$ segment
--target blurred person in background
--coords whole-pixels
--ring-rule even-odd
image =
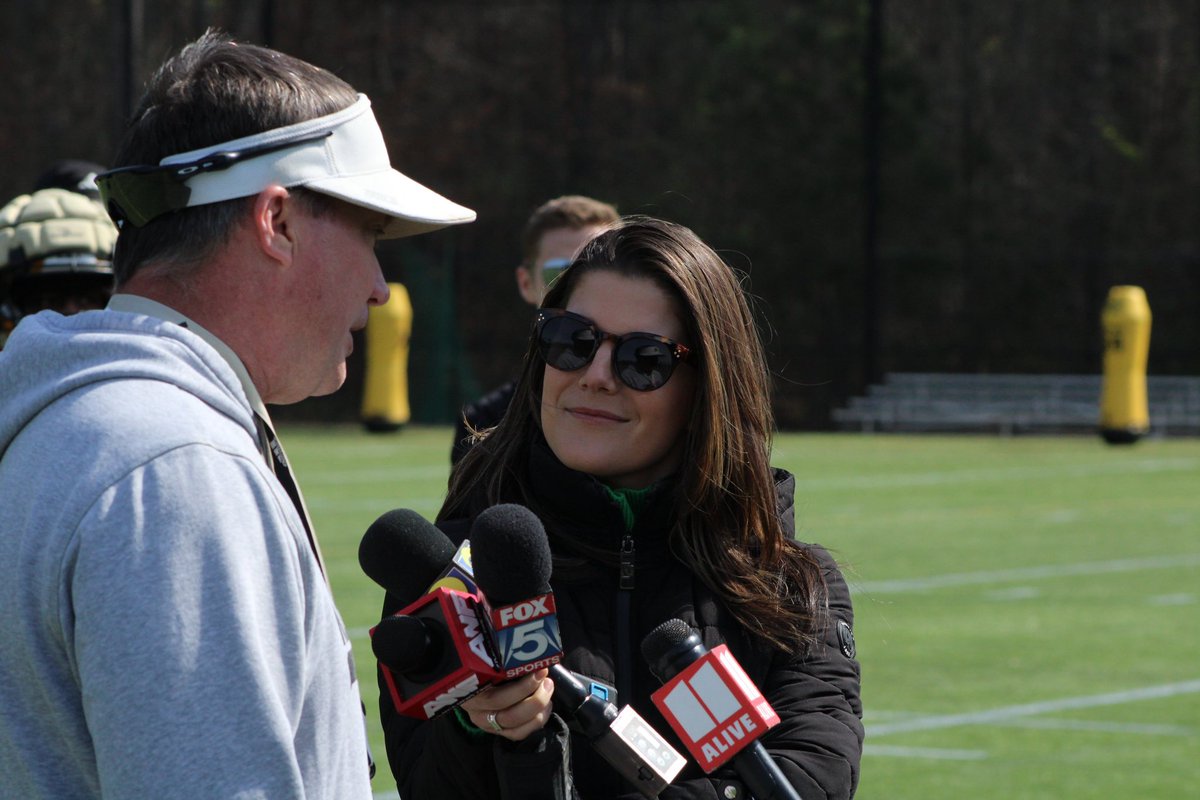
[[[47,188],[60,188],[79,193],[96,200],[101,199],[96,177],[107,170],[103,165],[90,161],[75,159],[63,159],[52,163],[45,169],[35,182],[34,191]]]
[[[563,643],[563,666],[600,685],[615,688],[616,706],[631,705],[660,733],[671,730],[650,697],[660,684],[639,654],[639,644],[659,624],[676,617],[697,631],[708,649],[725,643],[782,720],[759,739],[801,797],[847,799],[856,790],[864,731],[850,592],[836,563],[824,548],[795,541],[794,477],[769,465],[773,425],[767,364],[739,276],[687,227],[636,216],[593,237],[550,287],[537,314],[511,410],[473,446],[453,470],[438,526],[460,543],[477,515],[498,503],[524,504],[543,521],[553,557],[551,584]],[[380,708],[391,766],[402,797],[641,797],[553,709],[554,684],[545,670],[488,688],[432,721],[399,716],[382,684]],[[691,762],[662,795],[671,798],[747,797],[737,775],[724,768],[707,777]],[[395,613],[403,599],[387,595],[384,612]],[[667,737],[680,752],[685,748],[671,732]]]
[[[540,304],[547,288],[586,242],[608,226],[618,221],[619,216],[614,206],[585,196],[568,195],[552,199],[537,208],[526,222],[521,239],[523,257],[515,272],[518,291],[523,300],[535,308]],[[516,381],[510,380],[465,407],[456,421],[451,456],[451,464],[456,464],[470,447],[473,434],[498,424],[511,402]]]
[[[112,252],[117,232],[100,202],[95,176],[105,169],[101,165],[81,160],[65,160],[52,163],[36,181],[33,193],[16,197],[0,210],[0,349],[9,333],[22,316],[49,308],[65,315],[105,307],[113,289]]]
[[[113,284],[112,256],[117,231],[100,202],[78,193],[56,188],[46,188],[15,198],[0,210],[0,348],[11,330],[22,317],[48,309],[67,316],[85,310],[103,308],[111,296]]]
[[[475,214],[394,171],[368,99],[336,76],[299,59],[209,32],[166,61],[150,80],[115,158],[116,168],[98,177],[106,208],[119,224],[113,266],[118,288],[105,309],[65,316],[46,310],[22,318],[0,356],[0,509],[0,773],[4,796],[27,798],[370,798],[371,761],[350,643],[327,582],[315,534],[265,407],[333,392],[343,384],[354,332],[365,325],[369,307],[385,302],[389,293],[374,252],[377,239],[413,235],[472,220]]]

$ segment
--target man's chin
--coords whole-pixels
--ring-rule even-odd
[[[334,375],[325,380],[311,395],[313,397],[326,396],[332,394],[341,388],[345,383],[347,376],[346,364],[343,362],[336,371]]]
[[[320,397],[332,394],[342,387],[346,379],[346,369],[344,363],[336,372],[321,382],[317,386],[301,396],[290,397],[285,399],[277,399],[265,400],[269,405],[288,405],[300,402],[311,397]]]

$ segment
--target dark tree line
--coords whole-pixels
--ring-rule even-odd
[[[875,280],[878,370],[1096,372],[1100,364],[1099,309],[1109,286],[1131,282],[1145,287],[1155,316],[1150,359],[1152,373],[1196,373],[1200,333],[1200,3],[1183,0],[1015,0],[991,4],[960,0],[882,2],[877,276],[868,273],[864,244],[869,149],[864,142],[870,0],[717,0],[328,1],[310,0],[146,4],[141,0],[7,0],[0,55],[7,90],[0,94],[0,193],[6,199],[26,189],[43,165],[62,156],[109,160],[136,85],[160,59],[209,25],[291,52],[333,70],[371,96],[398,168],[480,212],[475,225],[382,248],[388,272],[408,285],[418,310],[411,375],[417,419],[447,420],[459,401],[502,380],[514,370],[530,316],[512,289],[519,227],[536,204],[559,193],[582,192],[612,201],[624,212],[656,214],[689,225],[750,277],[777,379],[777,409],[783,426],[827,425],[829,409],[863,388],[872,321],[865,318],[865,280]],[[354,391],[298,407],[301,416],[353,416]]]

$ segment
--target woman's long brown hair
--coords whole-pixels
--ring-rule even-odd
[[[769,460],[773,423],[767,367],[757,329],[737,274],[688,228],[651,218],[630,217],[591,240],[548,291],[542,307],[564,308],[583,275],[599,270],[653,281],[678,300],[687,332],[684,342],[696,350],[697,389],[692,403],[676,499],[675,527],[670,532],[672,551],[718,595],[750,633],[786,651],[815,643],[826,622],[827,593],[820,567],[808,550],[789,541],[778,517],[774,482]],[[467,499],[482,491],[489,502],[520,502],[539,512],[523,477],[529,445],[538,434],[544,367],[531,340],[511,408],[499,425],[480,439],[453,471],[441,518],[465,514]]]

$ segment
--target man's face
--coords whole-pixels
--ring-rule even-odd
[[[296,218],[294,271],[280,300],[291,336],[283,345],[288,362],[282,365],[284,379],[278,383],[280,390],[263,399],[270,403],[292,403],[308,397],[330,394],[340,388],[346,377],[346,360],[353,350],[353,331],[360,330],[367,324],[368,307],[386,302],[390,293],[373,249],[386,219],[386,215],[341,202],[333,213],[317,216],[303,212]]]
[[[540,305],[548,286],[547,276],[551,280],[561,271],[587,242],[603,230],[603,226],[590,226],[582,228],[559,228],[550,230],[543,234],[539,242],[537,253],[532,268],[525,265],[517,268],[517,279],[519,292],[524,300],[534,306]]]

